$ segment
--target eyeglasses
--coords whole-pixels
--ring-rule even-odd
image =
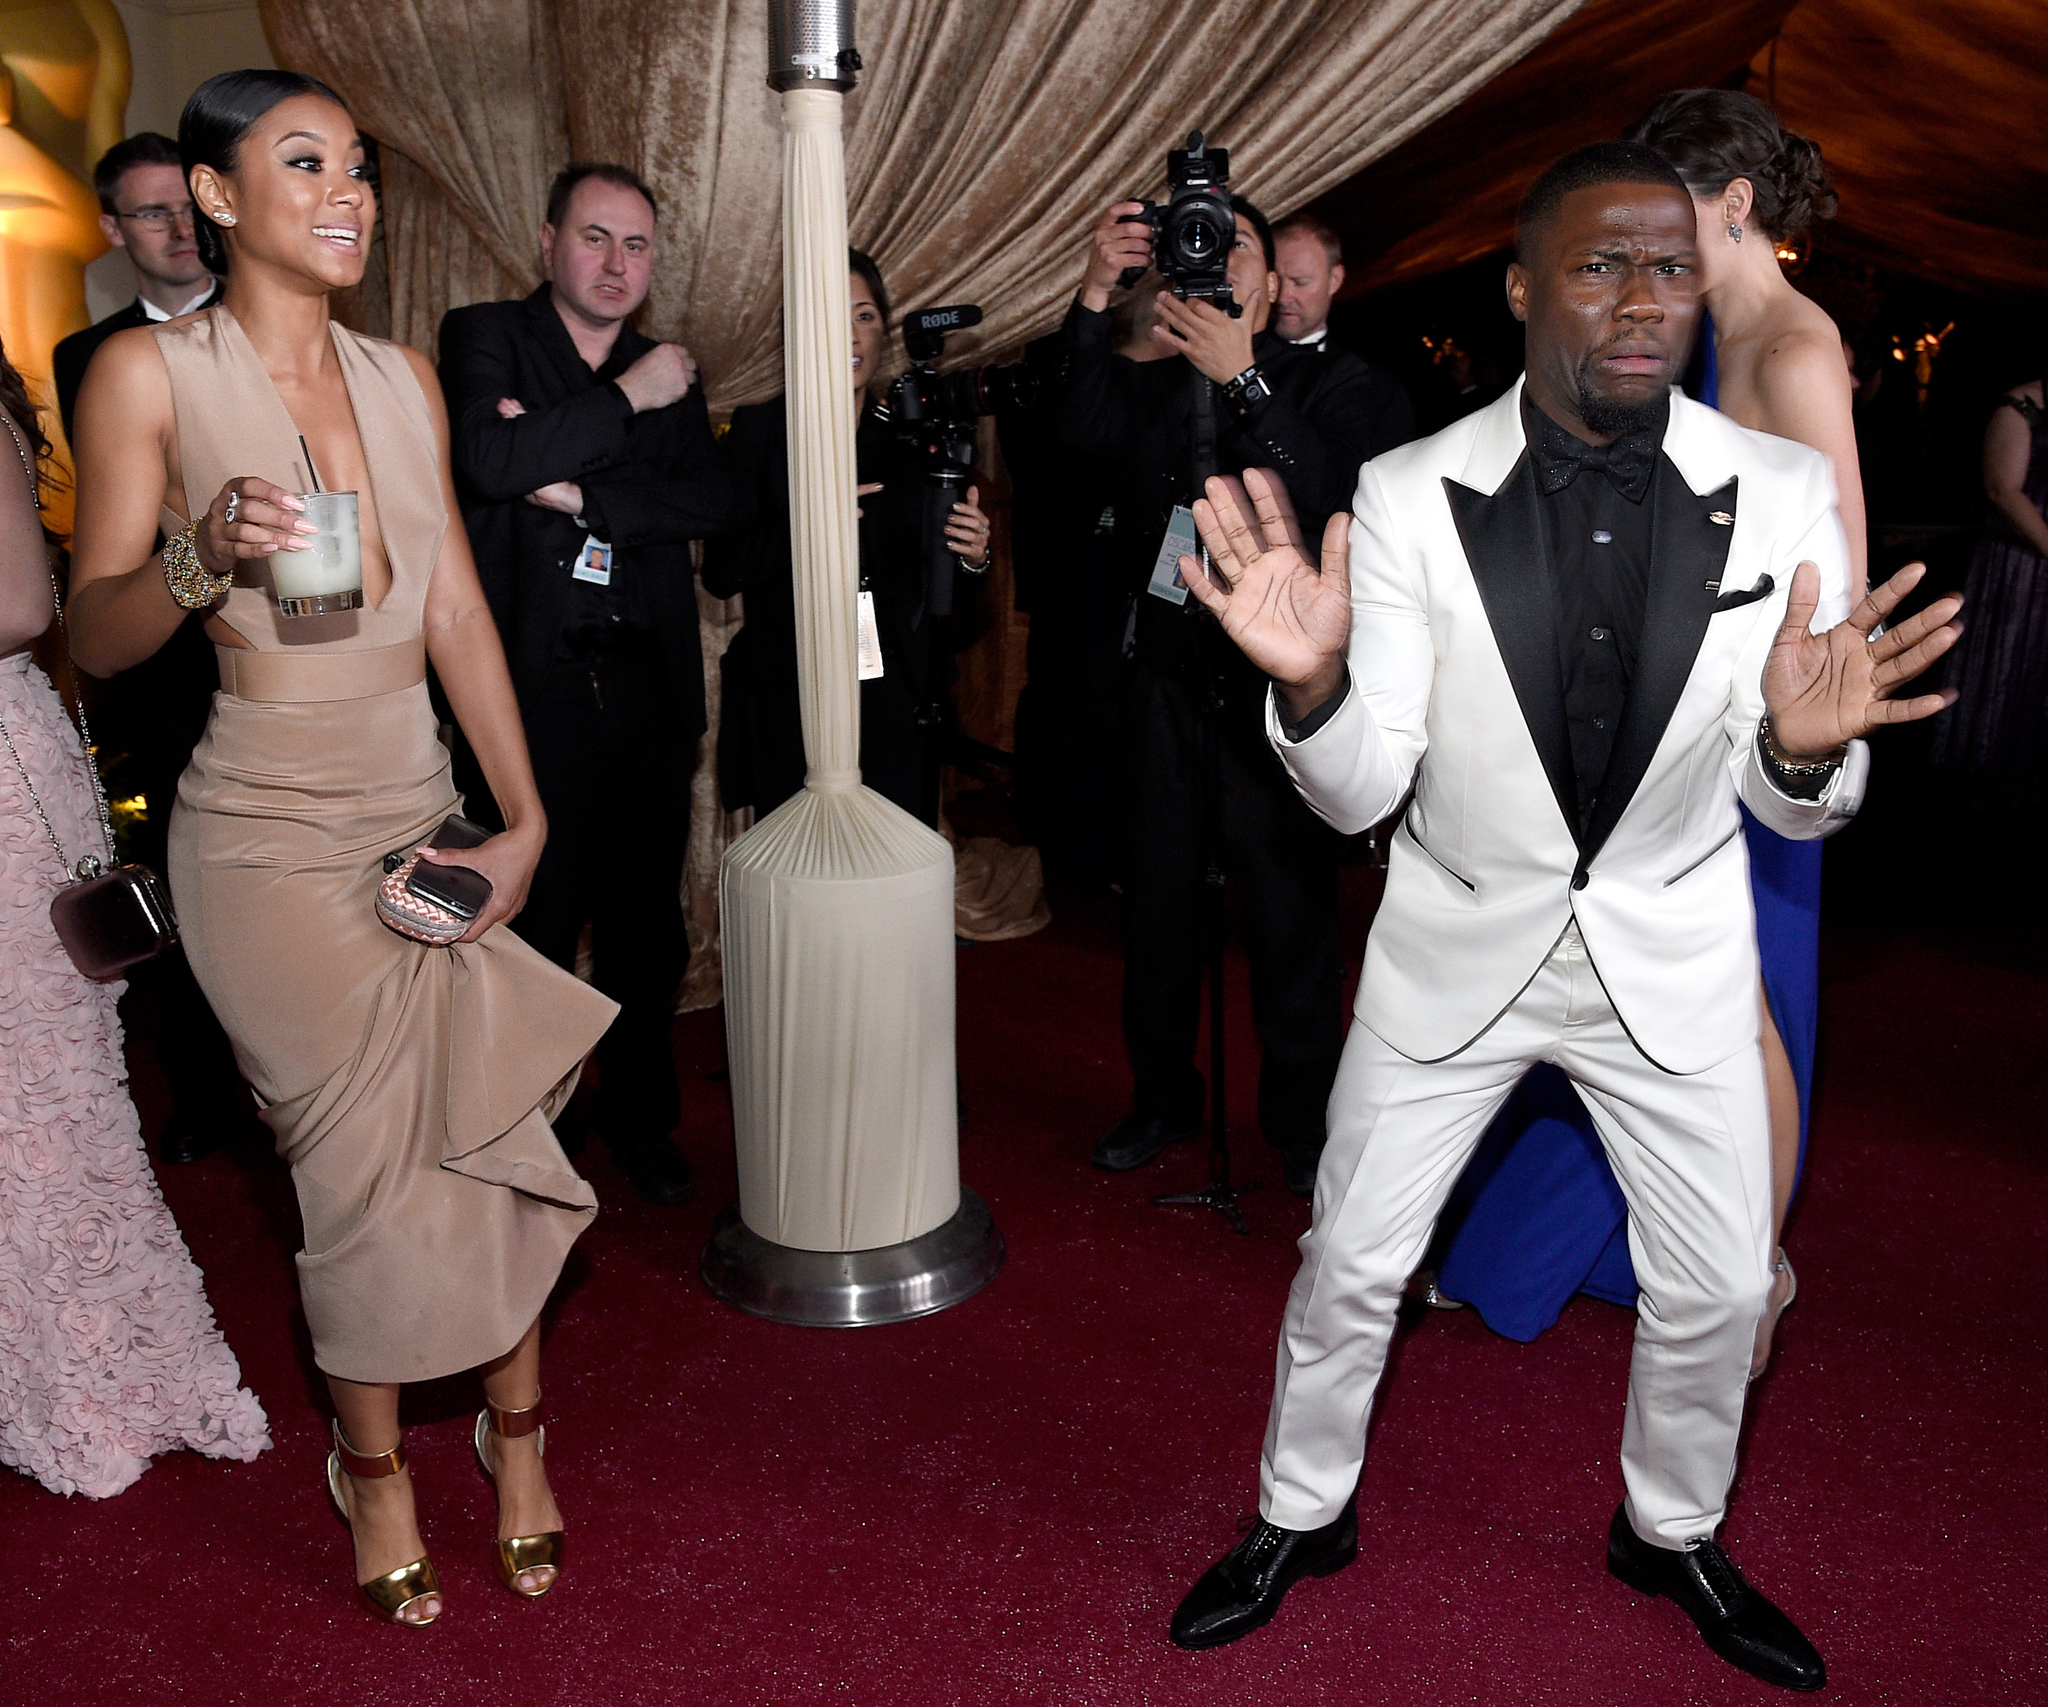
[[[193,224],[195,220],[195,208],[188,203],[178,207],[149,206],[130,213],[116,213],[115,218],[134,222],[153,232],[164,232],[178,222]]]

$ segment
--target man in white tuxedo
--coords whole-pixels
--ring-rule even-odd
[[[1276,478],[1246,474],[1251,505],[1219,481],[1196,511],[1216,579],[1183,558],[1183,579],[1273,683],[1268,732],[1307,802],[1342,832],[1380,822],[1409,791],[1331,1105],[1311,1227],[1286,1312],[1261,1474],[1261,1522],[1192,1589],[1172,1622],[1180,1646],[1216,1647],[1266,1622],[1292,1583],[1352,1561],[1366,1424],[1406,1278],[1419,1262],[1442,1204],[1489,1122],[1528,1067],[1554,1061],[1579,1085],[1623,1189],[1641,1297],[1621,1455],[1627,1498],[1609,1526],[1609,1569],[1642,1592],[1671,1595],[1722,1657],[1769,1682],[1818,1689],[1823,1660],[1788,1619],[1744,1581],[1714,1539],[1732,1478],[1755,1326],[1766,1295],[1771,1194],[1755,935],[1737,799],[1787,837],[1825,836],[1856,810],[1868,762],[1858,737],[1879,724],[1932,715],[1947,697],[1887,698],[1954,643],[1955,599],[1871,637],[1920,574],[1908,569],[1848,612],[1845,544],[1824,457],[1743,428],[1675,391],[1698,320],[1694,209],[1682,181],[1651,151],[1602,143],[1559,160],[1525,201],[1507,296],[1527,328],[1527,378],[1491,408],[1363,467],[1351,517],[1334,519],[1311,563]]]

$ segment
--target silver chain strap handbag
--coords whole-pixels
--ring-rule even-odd
[[[59,939],[79,973],[96,980],[112,979],[132,965],[155,958],[177,943],[177,928],[167,893],[155,873],[141,864],[117,865],[110,871],[96,855],[87,853],[74,863],[69,859],[2,718],[0,737],[20,774],[34,809],[64,869],[73,876],[51,899],[50,918]],[[111,818],[81,700],[78,721],[109,862],[115,857]],[[0,414],[17,446],[38,515],[42,507],[34,464],[15,422],[3,408]],[[64,624],[62,592],[53,569],[50,577],[58,627]]]

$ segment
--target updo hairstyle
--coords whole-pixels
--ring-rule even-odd
[[[1770,107],[1750,94],[1722,89],[1691,89],[1666,94],[1626,135],[1626,140],[1647,145],[1672,162],[1697,200],[1716,199],[1739,176],[1753,185],[1753,218],[1766,237],[1779,242],[1804,233],[1816,219],[1832,218],[1838,205],[1817,143],[1784,130]]]
[[[226,176],[236,172],[242,143],[255,124],[279,102],[301,95],[316,95],[346,109],[346,102],[325,82],[299,73],[269,69],[251,69],[220,73],[198,86],[185,105],[178,126],[178,146],[188,183],[194,168],[203,164]],[[221,230],[198,204],[195,196],[195,242],[200,261],[212,274],[225,275],[230,264]]]

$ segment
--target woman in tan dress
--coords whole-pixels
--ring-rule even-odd
[[[498,1573],[519,1594],[543,1593],[558,1576],[563,1525],[541,1463],[538,1313],[596,1202],[548,1126],[615,1008],[501,928],[521,906],[546,833],[499,640],[480,590],[450,481],[447,419],[431,366],[416,352],[351,333],[330,320],[329,293],[361,279],[376,209],[355,125],[332,91],[296,74],[250,71],[213,78],[191,97],[179,128],[205,258],[228,282],[219,307],[107,341],[80,393],[72,633],[80,666],[107,675],[149,656],[197,609],[220,655],[223,687],[181,787],[171,826],[169,874],[190,960],[291,1167],[305,1225],[299,1282],[316,1355],[338,1411],[328,1483],[355,1536],[357,1581],[370,1608],[397,1623],[431,1623],[442,1601],[418,1528],[398,1430],[399,1384],[481,1367],[486,1401],[476,1447],[498,1490]],[[458,857],[492,882],[492,900],[457,944],[430,948],[389,931],[373,911],[385,853],[418,845],[459,805],[424,680],[429,659],[506,815],[506,832]],[[350,611],[288,618],[274,600],[272,555],[304,549],[300,494],[318,487],[359,493],[363,604]]]

